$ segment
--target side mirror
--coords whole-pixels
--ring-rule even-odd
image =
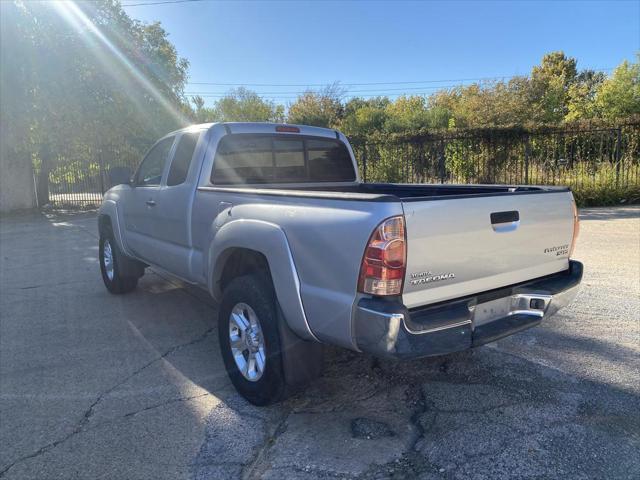
[[[110,187],[122,184],[132,184],[133,179],[132,170],[127,167],[111,167],[108,173]]]

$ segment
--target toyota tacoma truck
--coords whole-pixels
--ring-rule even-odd
[[[308,126],[261,123],[219,123],[192,126],[164,136],[148,151],[133,177],[107,191],[99,211],[99,257],[102,276],[109,293],[120,294],[132,291],[148,265],[167,272],[188,283],[204,288],[219,302],[218,325],[221,353],[231,382],[247,400],[260,406],[274,402],[321,373],[323,343],[377,356],[410,359],[450,353],[482,345],[536,325],[572,300],[582,277],[583,264],[571,259],[579,228],[577,209],[570,189],[563,187],[492,185],[375,184],[362,182],[348,139],[339,131]]]

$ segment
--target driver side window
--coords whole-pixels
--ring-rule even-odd
[[[162,140],[153,147],[148,153],[141,164],[136,177],[136,185],[141,186],[156,186],[160,185],[161,180],[165,164],[175,138],[173,136]]]

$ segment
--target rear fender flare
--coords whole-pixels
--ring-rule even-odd
[[[249,220],[241,219],[228,222],[219,228],[210,244],[208,254],[209,276],[209,291],[215,299],[221,299],[220,282],[229,253],[237,248],[243,248],[259,252],[267,259],[276,296],[288,326],[299,336],[304,339],[318,341],[309,326],[305,313],[300,293],[300,282],[291,250],[285,233],[279,226],[272,223],[259,220]]]

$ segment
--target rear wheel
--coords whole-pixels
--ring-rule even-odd
[[[114,238],[113,232],[109,228],[105,228],[100,234],[99,245],[99,258],[101,271],[104,284],[110,293],[117,294],[132,292],[136,287],[140,275],[125,275],[124,263],[133,260],[128,260],[120,250]]]
[[[218,326],[221,351],[225,367],[232,383],[240,394],[251,403],[262,406],[276,402],[284,397],[286,388],[282,364],[281,343],[278,328],[277,305],[273,289],[268,279],[258,274],[237,277],[225,288],[219,312]]]

